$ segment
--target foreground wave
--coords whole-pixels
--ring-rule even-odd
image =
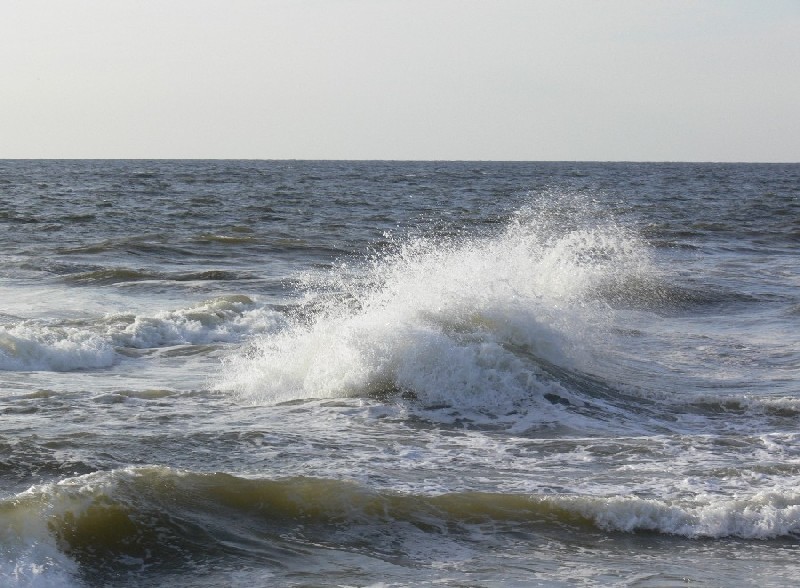
[[[688,537],[767,539],[800,535],[800,492],[762,492],[738,499],[704,496],[681,502],[623,496],[533,495],[475,492],[433,495],[378,492],[352,482],[331,479],[297,478],[279,480],[249,479],[221,473],[201,474],[160,467],[141,467],[94,473],[39,486],[0,502],[0,534],[2,538],[0,578],[113,576],[127,570],[139,572],[150,569],[178,570],[195,562],[213,560],[222,556],[267,561],[280,568],[318,547],[355,552],[374,558],[402,562],[405,554],[419,565],[419,554],[410,557],[416,543],[430,543],[433,537],[452,544],[469,543],[485,533],[494,539],[545,536],[559,538],[589,532],[652,532]]]

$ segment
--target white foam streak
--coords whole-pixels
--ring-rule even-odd
[[[82,585],[77,579],[77,565],[63,553],[59,552],[51,538],[44,541],[32,540],[27,545],[4,545],[0,550],[0,585],[11,588],[63,588],[78,587]]]

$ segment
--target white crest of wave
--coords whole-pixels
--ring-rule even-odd
[[[651,531],[693,538],[706,537],[710,538],[737,537],[748,539],[767,539],[800,534],[800,494],[791,491],[762,491],[746,498],[724,498],[699,495],[693,503],[673,504],[659,500],[633,497],[616,497],[610,498],[565,496],[539,498],[538,501],[549,503],[592,520],[603,529],[614,531]]]
[[[539,361],[573,365],[591,343],[594,323],[603,322],[607,306],[594,300],[595,289],[648,267],[648,253],[636,237],[612,224],[593,225],[588,218],[554,220],[538,210],[522,210],[499,236],[456,239],[417,238],[400,245],[394,253],[373,258],[365,267],[340,266],[324,281],[312,284],[307,299],[313,314],[278,333],[261,336],[242,353],[228,358],[221,387],[235,392],[251,401],[272,403],[295,399],[362,395],[397,389],[413,392],[423,403],[479,407],[507,405],[510,409],[523,400],[550,392],[570,396],[557,382],[543,374]]]

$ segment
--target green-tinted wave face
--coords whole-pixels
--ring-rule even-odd
[[[280,568],[302,567],[304,559],[322,549],[337,549],[384,561],[420,563],[420,546],[434,544],[457,551],[486,532],[486,537],[525,536],[532,538],[589,527],[590,519],[528,496],[473,492],[432,496],[370,491],[354,483],[329,479],[297,478],[278,480],[247,479],[220,473],[212,474],[185,473],[163,468],[144,468],[92,474],[36,488],[2,504],[1,516],[9,530],[11,521],[33,521],[38,528],[37,541],[49,541],[95,579],[107,578],[133,570],[154,569],[166,574],[223,560],[255,561]],[[10,536],[27,533],[20,522]]]
[[[70,484],[49,485],[17,502],[30,508],[50,508],[47,518],[48,528],[68,550],[92,552],[100,549],[139,556],[145,553],[149,543],[167,540],[177,543],[198,541],[203,534],[213,543],[215,534],[235,533],[237,529],[285,537],[288,533],[300,543],[322,541],[347,529],[361,530],[391,525],[409,526],[430,533],[466,534],[470,525],[504,526],[564,524],[584,526],[590,523],[589,518],[528,495],[475,492],[456,493],[433,496],[372,491],[352,482],[304,477],[278,480],[248,479],[222,473],[208,474],[184,473],[164,468],[123,470],[73,479]]]
[[[606,497],[547,495],[534,496],[517,493],[461,492],[433,495],[373,491],[349,481],[300,477],[276,480],[243,478],[222,473],[204,474],[182,472],[166,468],[137,468],[90,474],[33,489],[1,504],[0,513],[8,542],[26,535],[37,542],[51,542],[57,550],[79,564],[83,574],[104,581],[131,570],[154,570],[168,574],[224,561],[254,562],[281,570],[302,568],[310,557],[330,549],[401,565],[431,564],[449,553],[457,554],[480,541],[504,550],[522,540],[529,547],[553,542],[566,543],[608,539],[620,533],[655,532],[656,536],[765,538],[796,535],[800,518],[800,496],[767,495],[728,504],[671,503],[622,496]]]

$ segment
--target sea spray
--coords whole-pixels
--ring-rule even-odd
[[[646,247],[636,236],[586,213],[568,218],[572,227],[564,228],[562,218],[550,218],[536,208],[521,209],[498,235],[449,238],[419,237],[395,241],[386,254],[374,255],[360,265],[340,264],[326,276],[309,281],[304,314],[299,312],[290,328],[255,338],[244,352],[230,355],[221,386],[251,401],[272,403],[296,399],[370,395],[392,390],[417,399],[421,404],[512,411],[533,402],[539,410],[551,414],[553,401],[541,403],[541,398],[558,399],[555,404],[571,404],[571,393],[542,367],[552,364],[576,370],[591,363],[610,309],[598,295],[613,282],[652,272]]]

